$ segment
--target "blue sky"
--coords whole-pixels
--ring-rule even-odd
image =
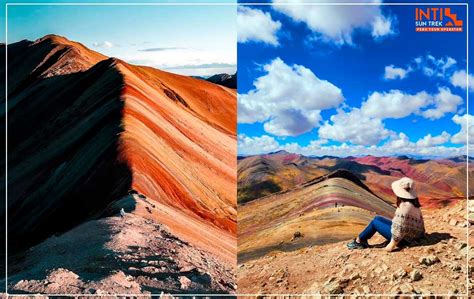
[[[61,35],[84,44],[88,47],[109,56],[121,58],[131,63],[148,65],[187,75],[210,75],[224,72],[231,73],[236,71],[236,6],[37,6],[33,5],[23,6],[8,5],[8,43],[25,39],[34,40],[50,33]],[[1,40],[5,41],[5,33],[2,32]]]
[[[389,155],[406,154],[420,156],[452,156],[466,153],[465,141],[467,120],[473,117],[466,114],[467,91],[465,86],[466,52],[466,6],[452,6],[451,10],[464,20],[464,33],[416,33],[414,26],[414,6],[358,6],[349,11],[347,6],[283,6],[274,4],[270,6],[240,6],[238,14],[238,30],[239,154],[255,154],[284,149],[309,155]]]

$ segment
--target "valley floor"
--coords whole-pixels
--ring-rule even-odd
[[[465,200],[453,206],[441,209],[424,211],[425,221],[428,238],[416,246],[389,253],[380,248],[350,251],[346,247],[346,241],[321,246],[313,245],[290,252],[274,251],[258,259],[247,261],[238,265],[237,281],[239,294],[363,294],[467,294],[467,245]],[[378,236],[372,240],[370,244],[381,244],[384,238]]]

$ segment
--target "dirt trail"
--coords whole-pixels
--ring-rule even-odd
[[[115,216],[87,222],[60,236],[50,238],[29,250],[22,262],[16,265],[9,277],[9,293],[86,294],[134,294],[149,293],[160,294],[161,292],[177,294],[192,293],[231,293],[235,290],[233,265],[225,265],[214,256],[181,240],[174,235],[163,225],[133,214],[127,214],[123,219]],[[22,275],[14,275],[20,271]]]
[[[389,253],[380,248],[350,251],[346,247],[346,241],[320,246],[310,246],[290,252],[274,251],[259,259],[249,261],[238,266],[238,293],[255,294],[295,294],[299,293],[312,294],[424,294],[467,294],[466,277],[466,259],[468,250],[466,237],[465,200],[453,206],[441,209],[424,211],[426,226],[429,237],[416,246]],[[371,244],[380,244],[384,240],[379,236],[371,240]]]

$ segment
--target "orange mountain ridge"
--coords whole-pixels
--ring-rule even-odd
[[[227,263],[235,264],[236,238],[236,90],[231,89],[201,80],[162,71],[149,67],[132,65],[118,59],[110,58],[89,49],[81,44],[56,35],[48,35],[33,42],[23,41],[8,46],[9,201],[9,234],[16,237],[10,238],[9,249],[19,250],[34,244],[54,233],[67,230],[84,221],[107,213],[114,202],[127,195],[130,190],[135,190],[157,205],[158,213],[149,213],[138,201],[133,212],[165,224],[183,239],[218,256]]]

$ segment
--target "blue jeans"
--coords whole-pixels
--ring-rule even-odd
[[[391,234],[391,228],[392,222],[391,220],[381,216],[375,216],[374,218],[362,232],[361,234],[360,232],[359,239],[363,242],[365,242],[372,238],[375,233],[377,232],[382,235],[385,239],[390,240],[391,240],[392,235]]]

